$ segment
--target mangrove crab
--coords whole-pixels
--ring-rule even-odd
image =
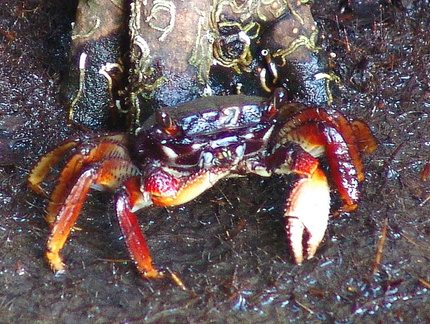
[[[248,174],[255,174],[266,177],[291,174],[295,176],[290,194],[286,200],[284,212],[287,237],[296,264],[314,256],[325,232],[330,211],[330,191],[328,178],[320,165],[320,158],[324,156],[330,171],[330,178],[342,201],[342,211],[356,210],[359,197],[359,183],[365,178],[359,152],[371,152],[376,145],[367,125],[359,121],[350,122],[339,112],[333,109],[305,107],[287,100],[285,90],[279,87],[269,99],[245,96],[212,97],[202,98],[168,111],[160,110],[133,136],[122,134],[108,134],[68,140],[42,157],[31,171],[28,179],[30,187],[37,192],[42,193],[41,183],[54,167],[68,154],[69,158],[59,175],[58,182],[51,195],[46,218],[53,227],[47,243],[46,257],[54,272],[63,272],[65,267],[60,253],[79,214],[90,188],[115,191],[115,210],[130,255],[140,273],[146,278],[160,278],[165,273],[153,267],[152,258],[135,214],[138,210],[152,205],[163,206],[177,206],[188,202],[213,186],[221,179]]]

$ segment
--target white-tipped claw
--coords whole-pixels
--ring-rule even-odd
[[[318,169],[308,178],[306,177],[298,179],[293,188],[290,196],[287,202],[287,207],[285,212],[287,237],[295,263],[300,264],[304,259],[308,259],[313,257],[324,236],[327,227],[330,208],[330,190],[325,176],[322,170]]]

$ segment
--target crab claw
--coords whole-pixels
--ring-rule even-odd
[[[315,255],[316,251],[324,236],[327,226],[330,207],[330,191],[325,173],[318,168],[308,177],[299,177],[293,186],[292,191],[288,200],[285,212],[287,238],[296,264],[300,264],[305,259],[311,258]]]

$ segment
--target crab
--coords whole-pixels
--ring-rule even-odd
[[[42,157],[30,172],[28,180],[30,188],[43,195],[42,183],[59,162],[69,155],[51,195],[46,215],[47,222],[52,226],[51,233],[47,242],[46,257],[52,270],[57,273],[65,272],[65,265],[60,253],[79,215],[90,188],[115,192],[114,202],[116,213],[128,251],[139,273],[146,279],[162,278],[167,272],[156,268],[136,216],[137,211],[152,205],[169,207],[185,204],[215,185],[221,179],[251,174],[259,175],[263,177],[293,175],[290,193],[286,199],[284,212],[286,236],[295,263],[299,264],[314,256],[325,234],[331,207],[330,188],[329,183],[333,184],[341,200],[340,210],[350,212],[356,209],[359,198],[359,186],[364,178],[363,166],[360,156],[362,152],[370,153],[377,145],[367,125],[359,120],[350,122],[337,110],[308,107],[287,100],[286,91],[279,87],[269,99],[239,95],[234,96],[201,98],[171,110],[160,110],[132,136],[125,134],[105,134],[69,139]],[[321,161],[326,161],[329,170],[328,177]]]

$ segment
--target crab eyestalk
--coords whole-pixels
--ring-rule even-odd
[[[159,110],[155,112],[155,119],[158,125],[162,127],[163,131],[167,134],[171,136],[178,136],[182,134],[182,129],[177,125],[177,121],[170,116],[167,112],[160,110]]]

